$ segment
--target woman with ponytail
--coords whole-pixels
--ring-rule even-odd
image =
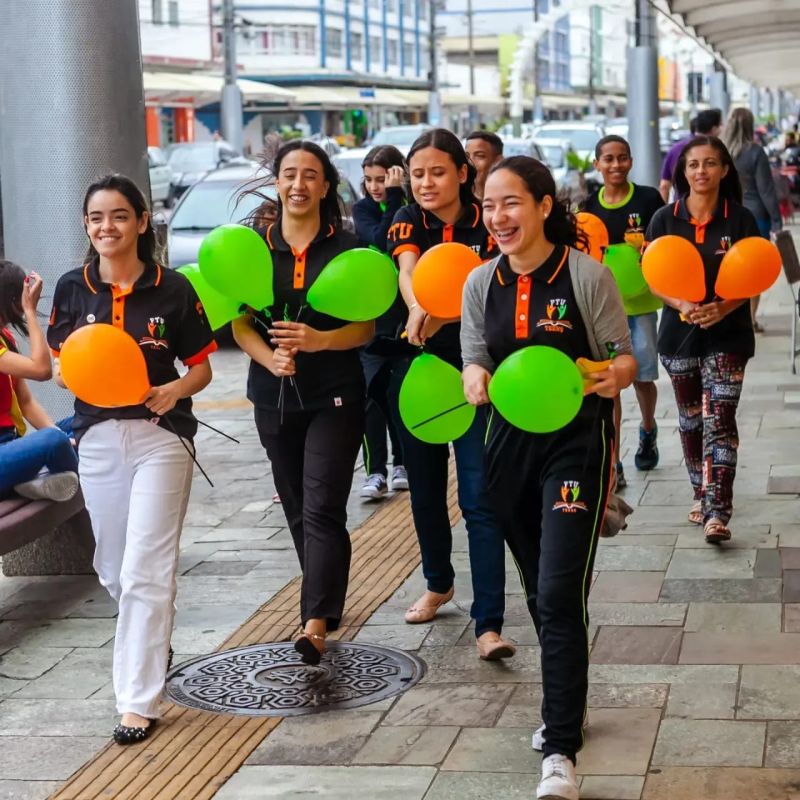
[[[579,236],[574,215],[556,198],[556,188],[549,170],[537,160],[519,155],[502,161],[488,174],[483,201],[483,221],[502,254],[470,273],[463,298],[461,338],[465,395],[476,407],[489,405],[488,386],[492,373],[503,360],[522,348],[541,345],[556,348],[574,360],[581,357],[597,361],[611,359],[611,365],[593,375],[594,381],[576,417],[566,427],[548,434],[525,433],[494,413],[490,414],[486,445],[488,491],[504,536],[519,569],[530,613],[539,636],[543,682],[542,725],[533,735],[533,747],[545,752],[537,798],[579,800],[579,790],[575,772],[576,753],[582,747],[588,685],[588,595],[598,535],[603,521],[614,463],[613,398],[633,381],[636,372],[625,311],[613,277],[604,266],[575,249]],[[553,305],[559,309],[559,325],[549,325]]]
[[[448,130],[434,129],[419,136],[408,154],[411,190],[415,201],[399,210],[389,231],[388,247],[400,270],[400,289],[408,309],[406,330],[409,341],[461,370],[459,321],[432,318],[416,303],[411,280],[419,257],[430,248],[444,242],[458,242],[487,257],[495,246],[482,222],[480,208],[471,190],[476,174],[458,138]],[[479,658],[493,660],[512,656],[516,648],[500,636],[503,626],[505,567],[503,540],[487,497],[483,461],[486,414],[480,408],[471,429],[453,443],[458,484],[458,500],[467,528],[474,600],[471,607]],[[423,573],[427,582],[427,592],[405,613],[407,623],[425,623],[433,619],[439,608],[453,597],[455,573],[451,562],[452,540],[447,500],[449,444],[425,444],[403,427],[403,443],[414,520],[421,549]]]

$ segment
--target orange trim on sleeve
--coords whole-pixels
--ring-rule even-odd
[[[293,247],[292,252],[295,258],[293,274],[293,289],[302,289],[304,286],[306,263],[306,259],[308,248],[301,252],[296,251]]]
[[[124,331],[125,302],[125,298],[133,292],[133,285],[124,290],[115,284],[111,286],[112,296],[112,325]]]
[[[532,290],[532,282],[529,275],[522,275],[517,280],[517,286],[515,312],[515,338],[520,339],[528,338],[529,326],[530,297]]]
[[[450,224],[443,225],[443,235],[442,242],[453,242],[453,237],[454,225]]]
[[[50,347],[50,351],[53,357],[58,358],[60,357],[60,350],[56,350]]]
[[[206,347],[193,356],[183,361],[184,364],[188,367],[194,366],[204,362],[211,353],[215,352],[218,348],[217,342],[212,340]]]
[[[551,277],[547,281],[548,285],[552,283],[558,275],[566,262],[569,252],[570,251],[565,247],[565,251],[561,261]]]
[[[394,249],[392,254],[394,258],[395,257],[404,252],[412,252],[418,256],[420,255],[420,248],[413,244],[403,244]]]

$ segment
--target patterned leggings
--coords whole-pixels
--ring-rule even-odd
[[[718,353],[699,358],[678,358],[662,357],[662,362],[671,379],[678,407],[680,438],[695,500],[702,500],[704,521],[715,518],[727,524],[732,514],[733,483],[735,476],[739,440],[736,419],[736,412],[741,392],[747,358],[739,355]]]

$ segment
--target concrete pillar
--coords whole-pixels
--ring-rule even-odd
[[[715,62],[713,71],[710,77],[710,107],[721,109],[723,117],[723,123],[727,118],[730,106],[730,101],[727,84],[727,73],[724,67],[720,63]]]
[[[629,138],[633,155],[633,167],[630,177],[634,182],[645,185],[658,186],[661,166],[661,157],[659,148],[658,67],[657,36],[655,13],[647,0],[637,0],[636,15],[636,46],[628,50],[627,79],[628,86],[627,103],[629,126]]]
[[[756,85],[751,85],[750,90],[750,109],[757,120],[761,112],[760,94],[760,90]]]
[[[81,218],[84,193],[90,182],[111,171],[127,174],[149,195],[149,176],[146,150],[145,113],[137,0],[118,0],[98,3],[94,0],[5,0],[0,28],[0,127],[3,131],[0,154],[6,258],[41,273],[45,283],[42,311],[46,314],[56,281],[63,272],[81,265],[88,245]],[[38,398],[55,419],[66,416],[72,411],[71,396],[51,383],[31,385]],[[80,547],[69,535],[53,538],[53,546],[69,551]]]

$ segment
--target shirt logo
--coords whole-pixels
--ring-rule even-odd
[[[724,236],[720,238],[720,242],[719,249],[715,253],[715,255],[725,254],[730,250],[732,243],[730,236]]]
[[[413,230],[413,226],[411,223],[399,222],[393,224],[390,228],[387,237],[389,241],[394,242],[411,238]]]
[[[579,481],[564,481],[560,492],[561,500],[555,503],[552,510],[564,513],[577,513],[577,511],[588,511],[588,507],[583,501],[579,501],[580,491],[580,485]]]
[[[164,338],[166,331],[165,321],[163,317],[158,316],[149,318],[147,328],[149,335],[142,337],[139,341],[140,346],[148,346],[153,349],[157,349],[161,348],[168,349],[168,343]]]
[[[566,300],[561,298],[549,299],[546,309],[547,318],[538,320],[536,328],[544,328],[545,332],[556,333],[562,333],[566,330],[573,330],[572,323],[564,318],[568,309],[568,305]]]

